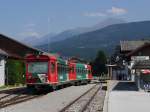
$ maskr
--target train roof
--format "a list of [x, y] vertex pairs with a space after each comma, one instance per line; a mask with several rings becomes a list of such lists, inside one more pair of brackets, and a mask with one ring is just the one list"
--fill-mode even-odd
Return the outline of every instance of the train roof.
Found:
[[65, 64], [69, 63], [66, 61], [68, 60], [61, 59], [63, 58], [58, 57], [58, 59], [57, 57], [58, 63]]
[[56, 59], [56, 57], [54, 55], [46, 54], [34, 55], [36, 54], [28, 54], [25, 59], [29, 60], [32, 59], [42, 59], [40, 60], [44, 59], [42, 60], [46, 59], [48, 60], [51, 59]]

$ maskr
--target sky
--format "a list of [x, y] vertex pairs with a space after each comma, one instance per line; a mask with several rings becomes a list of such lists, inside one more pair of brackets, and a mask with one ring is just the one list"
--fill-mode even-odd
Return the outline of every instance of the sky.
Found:
[[150, 4], [150, 0], [0, 0], [0, 33], [11, 37], [17, 39], [22, 39], [28, 37], [35, 37], [39, 38], [49, 33], [57, 33], [65, 30], [70, 29], [81, 27], [86, 27], [91, 26], [100, 22], [107, 18], [121, 18], [129, 22], [136, 21], [150, 20], [150, 12], [149, 14], [150, 9], [149, 4]]

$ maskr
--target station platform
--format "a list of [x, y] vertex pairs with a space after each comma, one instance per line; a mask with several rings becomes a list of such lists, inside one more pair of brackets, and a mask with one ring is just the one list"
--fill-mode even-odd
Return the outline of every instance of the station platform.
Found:
[[131, 82], [127, 81], [129, 82], [121, 81], [122, 82], [116, 81], [112, 81], [108, 84], [109, 88], [108, 88], [109, 90], [107, 96], [107, 111], [104, 112], [150, 112], [150, 93], [146, 92], [144, 92], [138, 91], [138, 90], [134, 82]]

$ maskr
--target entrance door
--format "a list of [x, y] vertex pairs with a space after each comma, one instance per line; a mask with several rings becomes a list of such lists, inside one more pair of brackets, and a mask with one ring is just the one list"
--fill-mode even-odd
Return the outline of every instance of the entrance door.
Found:
[[56, 61], [55, 60], [51, 60], [50, 63], [50, 75], [51, 83], [57, 83], [58, 81], [57, 70]]

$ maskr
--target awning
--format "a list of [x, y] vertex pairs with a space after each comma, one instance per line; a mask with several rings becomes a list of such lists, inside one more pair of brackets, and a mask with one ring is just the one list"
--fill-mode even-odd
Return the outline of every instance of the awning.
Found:
[[144, 74], [150, 74], [150, 70], [148, 69], [144, 69], [140, 71]]

